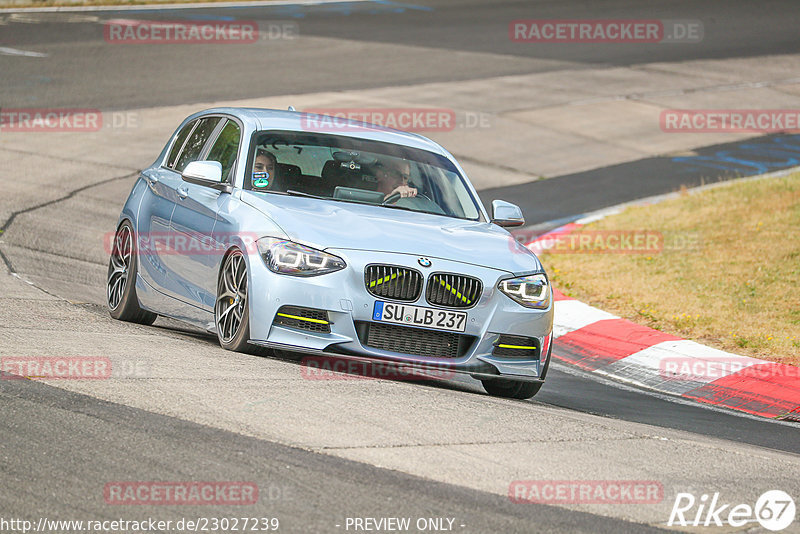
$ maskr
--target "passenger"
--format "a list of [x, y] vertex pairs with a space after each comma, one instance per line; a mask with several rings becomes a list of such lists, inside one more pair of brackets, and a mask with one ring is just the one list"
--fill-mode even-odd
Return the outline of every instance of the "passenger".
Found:
[[376, 163], [376, 168], [377, 190], [384, 193], [384, 201], [394, 195], [398, 195], [402, 198], [417, 196], [417, 189], [408, 185], [410, 177], [410, 165], [408, 161], [404, 160]]
[[260, 190], [268, 190], [274, 187], [277, 176], [277, 160], [275, 155], [264, 149], [258, 148], [255, 160], [253, 167], [252, 182], [253, 189]]

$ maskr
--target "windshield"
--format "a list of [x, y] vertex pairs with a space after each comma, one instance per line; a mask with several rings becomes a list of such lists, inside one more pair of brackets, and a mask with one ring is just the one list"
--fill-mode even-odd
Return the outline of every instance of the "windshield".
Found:
[[250, 159], [252, 166], [244, 187], [258, 192], [313, 196], [318, 198], [374, 205], [480, 221], [481, 213], [476, 201], [452, 162], [445, 157], [426, 151], [393, 144], [334, 135], [268, 131], [256, 133], [251, 149]]

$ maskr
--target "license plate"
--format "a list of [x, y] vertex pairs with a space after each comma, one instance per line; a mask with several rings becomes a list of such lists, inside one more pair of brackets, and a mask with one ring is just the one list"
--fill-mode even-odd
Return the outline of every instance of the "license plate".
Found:
[[415, 306], [376, 301], [373, 312], [373, 319], [377, 321], [451, 331], [464, 332], [466, 328], [467, 318], [467, 313]]

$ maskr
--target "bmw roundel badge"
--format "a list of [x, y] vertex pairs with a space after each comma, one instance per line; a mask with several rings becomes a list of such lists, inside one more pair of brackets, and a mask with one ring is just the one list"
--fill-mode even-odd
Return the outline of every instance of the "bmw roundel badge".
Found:
[[428, 258], [424, 257], [420, 257], [417, 262], [423, 267], [429, 267], [433, 264], [432, 263]]

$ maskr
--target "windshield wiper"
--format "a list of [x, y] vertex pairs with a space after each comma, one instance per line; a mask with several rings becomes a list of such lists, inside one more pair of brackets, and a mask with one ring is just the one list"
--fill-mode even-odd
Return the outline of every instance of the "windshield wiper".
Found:
[[421, 210], [418, 210], [403, 206], [400, 206], [392, 204], [375, 204], [377, 205], [386, 208], [402, 210], [416, 212], [418, 212], [427, 213]]
[[286, 194], [293, 196], [298, 196], [310, 198], [329, 200], [332, 198], [328, 197], [325, 197], [299, 191], [293, 190], [286, 190]]
[[422, 213], [436, 215], [440, 215], [447, 216], [445, 213], [435, 212], [427, 210], [415, 209], [403, 206], [399, 206], [395, 204], [381, 204], [379, 205], [386, 208], [395, 209], [409, 211], [417, 213]]
[[425, 210], [414, 209], [407, 207], [390, 204], [375, 204], [348, 199], [320, 196], [294, 190], [287, 190], [284, 194], [324, 200], [329, 200], [348, 203], [373, 206], [378, 206], [386, 208], [402, 210], [406, 211], [436, 215], [446, 215], [441, 213]]
[[344, 202], [358, 203], [360, 202], [355, 202], [348, 199], [344, 199], [332, 197], [324, 196], [320, 196], [294, 190], [287, 190], [285, 194], [292, 196], [298, 196], [317, 199]]

